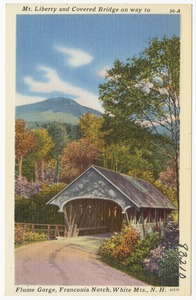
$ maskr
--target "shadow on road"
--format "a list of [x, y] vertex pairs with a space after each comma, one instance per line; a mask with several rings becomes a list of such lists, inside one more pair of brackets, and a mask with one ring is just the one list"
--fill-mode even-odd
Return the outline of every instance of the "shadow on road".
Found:
[[97, 254], [98, 250], [105, 241], [110, 238], [113, 234], [109, 233], [106, 233], [102, 234], [98, 234], [85, 236], [81, 236], [65, 238], [56, 238], [60, 241], [66, 243], [64, 244], [72, 248], [77, 249], [88, 252], [92, 253]]

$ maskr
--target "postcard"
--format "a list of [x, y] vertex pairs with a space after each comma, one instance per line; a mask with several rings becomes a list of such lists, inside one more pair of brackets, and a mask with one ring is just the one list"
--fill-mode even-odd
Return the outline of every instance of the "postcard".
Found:
[[191, 52], [192, 46], [191, 27], [192, 5], [148, 4], [7, 4], [6, 9], [6, 198], [6, 231], [5, 294], [12, 296], [176, 296], [191, 294], [191, 246]]

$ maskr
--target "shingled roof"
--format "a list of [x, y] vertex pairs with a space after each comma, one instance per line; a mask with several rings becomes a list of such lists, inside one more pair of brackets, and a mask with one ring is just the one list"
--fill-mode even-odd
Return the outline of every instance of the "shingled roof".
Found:
[[122, 174], [106, 169], [100, 167], [94, 166], [95, 169], [99, 172], [108, 180], [122, 192], [128, 197], [140, 208], [159, 208], [176, 209], [176, 207], [160, 192], [156, 189], [153, 185], [146, 181], [138, 179]]
[[91, 166], [82, 174], [78, 177], [64, 189], [46, 204], [51, 204], [58, 205], [60, 209], [59, 211], [63, 211], [63, 208], [66, 203], [72, 200], [82, 198], [94, 198], [101, 199], [110, 200], [114, 201], [120, 205], [125, 212], [128, 207], [145, 208], [177, 209], [161, 192], [160, 192], [151, 184], [147, 181], [136, 179], [132, 177], [122, 174], [103, 168], [96, 166]]

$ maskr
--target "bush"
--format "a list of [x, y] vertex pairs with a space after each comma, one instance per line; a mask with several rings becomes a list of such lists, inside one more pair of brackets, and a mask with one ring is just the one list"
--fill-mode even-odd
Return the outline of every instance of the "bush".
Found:
[[130, 254], [134, 249], [140, 238], [139, 234], [137, 232], [134, 228], [125, 226], [123, 230], [119, 233], [114, 235], [114, 236], [104, 243], [102, 247], [100, 248], [99, 253], [102, 257], [117, 260], [121, 262], [124, 262], [125, 260]]
[[20, 225], [16, 225], [15, 228], [15, 245], [19, 245], [23, 243], [23, 230], [21, 226]]
[[43, 241], [47, 240], [47, 237], [45, 233], [39, 233], [33, 232], [35, 233], [31, 232], [25, 232], [24, 237], [24, 243], [28, 243], [35, 242]]
[[126, 258], [128, 258], [133, 251], [138, 242], [140, 238], [139, 234], [137, 233], [135, 229], [127, 227], [126, 227], [122, 235], [122, 240], [121, 244], [116, 246], [114, 253], [114, 257], [118, 259], [119, 261], [124, 262]]
[[29, 198], [33, 195], [39, 192], [40, 188], [40, 185], [35, 184], [37, 183], [28, 182], [28, 181], [25, 177], [19, 176], [15, 181], [15, 191], [16, 195], [26, 197], [24, 198]]
[[166, 256], [166, 248], [163, 246], [159, 245], [156, 249], [152, 250], [151, 251], [150, 257], [145, 259], [143, 263], [144, 268], [151, 274], [155, 274], [158, 275], [160, 270], [160, 263], [162, 259]]
[[44, 241], [48, 239], [45, 233], [38, 233], [29, 231], [28, 227], [24, 233], [24, 231], [21, 225], [16, 225], [15, 228], [15, 245], [20, 245], [29, 243], [33, 242], [37, 242]]
[[167, 250], [164, 246], [159, 245], [159, 247], [158, 247], [152, 251], [151, 250], [151, 254], [149, 258], [144, 260], [144, 267], [149, 274], [156, 274], [160, 279], [160, 283], [161, 285], [170, 286], [177, 286], [179, 282], [179, 265], [178, 250], [176, 249], [171, 249]]
[[143, 268], [143, 261], [150, 255], [150, 251], [156, 248], [160, 242], [161, 240], [161, 238], [159, 234], [157, 233], [151, 233], [146, 236], [146, 238], [139, 241], [134, 250], [126, 261], [126, 265], [128, 265], [132, 270], [136, 268], [137, 269], [139, 268], [137, 267]]
[[33, 223], [42, 224], [64, 224], [63, 215], [58, 213], [59, 208], [55, 205], [46, 205], [46, 203], [62, 190], [65, 185], [61, 183], [58, 184], [55, 184], [51, 186], [42, 186], [42, 190], [38, 193], [34, 195], [29, 199], [24, 198], [17, 195], [15, 197], [15, 222]]
[[160, 262], [160, 267], [159, 274], [158, 274], [161, 279], [161, 284], [167, 286], [178, 286], [179, 284], [179, 263], [178, 250], [176, 249], [171, 249], [167, 251], [165, 256]]
[[164, 229], [164, 238], [162, 244], [166, 249], [177, 248], [179, 244], [179, 228], [177, 223], [175, 223], [171, 218], [166, 225]]

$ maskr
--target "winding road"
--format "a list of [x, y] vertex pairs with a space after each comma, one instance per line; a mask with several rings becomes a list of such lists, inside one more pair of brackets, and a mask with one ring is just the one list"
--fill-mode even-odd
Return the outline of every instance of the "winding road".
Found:
[[134, 286], [132, 285], [143, 286], [146, 284], [118, 270], [114, 269], [100, 261], [95, 253], [78, 249], [73, 245], [63, 240], [56, 240], [52, 241], [49, 241], [23, 246], [15, 250], [15, 284], [18, 285], [82, 285], [91, 286], [95, 285], [108, 286]]

